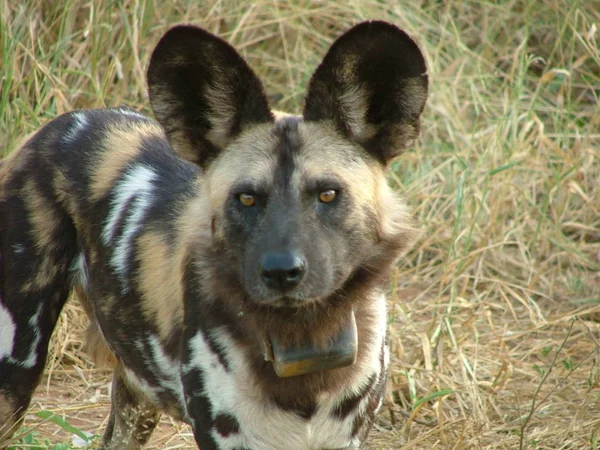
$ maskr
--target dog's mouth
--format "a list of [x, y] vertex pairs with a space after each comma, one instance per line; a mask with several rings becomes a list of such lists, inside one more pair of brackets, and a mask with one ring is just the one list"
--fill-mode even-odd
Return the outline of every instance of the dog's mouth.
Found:
[[358, 341], [357, 336], [357, 326], [354, 312], [350, 311], [344, 325], [336, 335], [330, 337], [325, 344], [314, 345], [309, 338], [300, 344], [284, 345], [274, 336], [265, 337], [262, 343], [265, 361], [271, 361], [276, 374], [280, 377], [290, 377], [350, 366], [356, 362]]

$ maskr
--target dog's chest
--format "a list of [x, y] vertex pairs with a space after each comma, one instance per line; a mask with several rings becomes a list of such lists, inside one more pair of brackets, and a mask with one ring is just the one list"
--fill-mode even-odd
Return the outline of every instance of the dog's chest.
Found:
[[[385, 343], [385, 304], [382, 296], [374, 322], [374, 332], [351, 379], [344, 380], [344, 386], [333, 392], [328, 391], [318, 395], [309, 411], [282, 407], [258, 379], [244, 351], [224, 328], [214, 328], [209, 331], [198, 329], [187, 337], [181, 348], [186, 356], [181, 363], [178, 356], [170, 355], [156, 336], [147, 335], [143, 342], [136, 342], [130, 355], [132, 364], [125, 364], [125, 374], [128, 380], [159, 406], [171, 414], [186, 421], [216, 444], [219, 450], [249, 449], [254, 450], [309, 450], [359, 448], [364, 421], [370, 421], [380, 404], [389, 359]], [[294, 395], [292, 376], [290, 386]]]
[[[308, 417], [294, 410], [284, 410], [267, 397], [255, 381], [241, 351], [225, 333], [217, 337], [218, 344], [224, 351], [228, 364], [224, 365], [222, 358], [210, 348], [203, 334], [199, 333], [187, 343], [192, 353], [192, 363], [181, 367], [179, 361], [169, 358], [157, 339], [149, 335], [146, 342], [136, 344], [144, 366], [151, 369], [150, 375], [124, 367], [124, 373], [130, 386], [142, 392], [152, 401], [172, 415], [207, 430], [220, 450], [248, 449], [257, 450], [305, 450], [338, 449], [361, 444], [354, 436], [357, 419], [363, 414], [371, 396], [366, 394], [358, 398], [352, 411], [340, 415], [340, 407], [348, 397], [356, 397], [355, 393], [363, 390], [373, 377], [385, 376], [379, 372], [382, 368], [376, 365], [365, 367], [364, 376], [360, 376], [344, 390], [335, 394], [326, 393], [319, 397], [314, 408]], [[185, 395], [203, 396], [213, 416], [210, 424], [195, 417], [187, 417], [182, 379], [187, 375], [195, 376], [191, 389], [198, 389], [197, 393], [188, 391]]]
[[[219, 449], [228, 450], [243, 448], [258, 450], [305, 450], [338, 449], [360, 444], [353, 436], [357, 416], [363, 413], [369, 399], [367, 394], [358, 401], [355, 409], [342, 417], [339, 413], [339, 406], [348, 396], [352, 396], [352, 391], [361, 390], [361, 380], [358, 379], [346, 389], [334, 394], [326, 393], [318, 397], [313, 411], [307, 416], [295, 411], [284, 410], [266, 396], [264, 392], [257, 384], [241, 351], [225, 333], [217, 333], [216, 340], [227, 356], [228, 368], [210, 348], [203, 334], [200, 332], [188, 342], [193, 356], [192, 362], [181, 369], [183, 374], [195, 373], [203, 394], [210, 405], [213, 419], [211, 434]], [[380, 367], [365, 367], [365, 372], [376, 373]], [[206, 426], [206, 424], [196, 424], [196, 426]], [[368, 376], [363, 382], [368, 383]]]

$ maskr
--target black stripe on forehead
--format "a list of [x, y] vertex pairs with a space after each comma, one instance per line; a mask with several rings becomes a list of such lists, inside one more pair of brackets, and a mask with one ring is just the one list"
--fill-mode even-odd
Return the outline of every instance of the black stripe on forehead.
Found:
[[294, 158], [299, 152], [302, 144], [298, 129], [298, 125], [301, 120], [301, 117], [286, 117], [276, 124], [275, 132], [278, 136], [279, 140], [277, 147], [278, 161], [276, 185], [280, 183], [285, 187], [289, 186], [292, 174], [295, 168], [295, 163]]

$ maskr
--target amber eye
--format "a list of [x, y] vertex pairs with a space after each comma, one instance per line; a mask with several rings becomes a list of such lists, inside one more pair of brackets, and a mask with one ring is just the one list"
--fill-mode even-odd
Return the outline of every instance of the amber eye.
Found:
[[333, 201], [336, 198], [337, 194], [336, 190], [332, 189], [328, 189], [319, 193], [319, 200], [324, 203], [329, 203]]
[[256, 204], [256, 200], [254, 196], [250, 194], [244, 193], [243, 193], [239, 195], [239, 200], [244, 206], [251, 207], [255, 205]]

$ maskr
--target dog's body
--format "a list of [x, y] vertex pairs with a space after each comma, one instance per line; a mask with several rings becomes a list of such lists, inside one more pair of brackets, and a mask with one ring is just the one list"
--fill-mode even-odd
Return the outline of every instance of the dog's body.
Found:
[[[113, 385], [113, 407], [103, 443], [105, 449], [135, 449], [146, 443], [162, 411], [190, 423], [201, 450], [306, 450], [358, 448], [365, 439], [384, 394], [387, 371], [385, 293], [389, 271], [410, 236], [409, 218], [402, 203], [393, 196], [385, 181], [385, 165], [416, 138], [427, 89], [424, 61], [417, 47], [401, 30], [382, 22], [359, 24], [336, 42], [311, 80], [304, 116], [273, 117], [256, 76], [228, 44], [198, 28], [178, 27], [167, 33], [154, 52], [148, 73], [151, 103], [159, 124], [127, 109], [72, 112], [56, 118], [0, 164], [0, 440], [19, 423], [42, 372], [53, 327], [70, 292], [74, 289], [90, 316], [92, 341], [105, 342], [117, 361]], [[349, 316], [356, 324], [355, 364], [297, 371], [294, 377], [279, 377], [275, 371], [269, 346], [307, 350], [325, 348], [348, 328]]]

